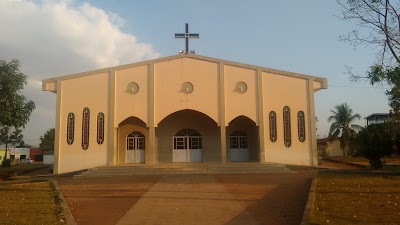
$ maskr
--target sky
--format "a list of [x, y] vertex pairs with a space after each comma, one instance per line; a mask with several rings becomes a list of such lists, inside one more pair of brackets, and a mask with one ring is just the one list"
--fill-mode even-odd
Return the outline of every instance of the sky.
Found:
[[[23, 133], [26, 144], [38, 145], [43, 134], [50, 128], [55, 127], [55, 94], [41, 91], [41, 81], [47, 78], [76, 73], [178, 54], [179, 50], [184, 48], [184, 39], [174, 39], [174, 33], [184, 32], [184, 23], [189, 23], [189, 32], [200, 33], [200, 39], [190, 40], [190, 49], [195, 49], [197, 54], [232, 61], [328, 78], [328, 88], [315, 93], [315, 108], [317, 119], [317, 134], [320, 138], [328, 136], [330, 124], [327, 119], [335, 105], [346, 103], [363, 118], [373, 113], [387, 113], [389, 108], [384, 86], [371, 87], [367, 81], [351, 82], [345, 68], [349, 65], [355, 74], [363, 75], [375, 61], [379, 47], [359, 45], [355, 47], [345, 42], [340, 41], [340, 36], [348, 33], [357, 28], [356, 23], [340, 20], [340, 8], [335, 1], [305, 0], [284, 0], [280, 1], [266, 0], [253, 0], [249, 1], [235, 0], [204, 0], [200, 1], [182, 0], [165, 1], [161, 0], [133, 1], [112, 0], [108, 1], [96, 0], [79, 1], [75, 0], [34, 1], [22, 0], [0, 0], [0, 25], [3, 29], [0, 38], [0, 59], [8, 61], [18, 59], [21, 63], [21, 71], [28, 76], [28, 83], [23, 92], [26, 97], [35, 102], [36, 107]], [[363, 119], [355, 123], [365, 125]]]

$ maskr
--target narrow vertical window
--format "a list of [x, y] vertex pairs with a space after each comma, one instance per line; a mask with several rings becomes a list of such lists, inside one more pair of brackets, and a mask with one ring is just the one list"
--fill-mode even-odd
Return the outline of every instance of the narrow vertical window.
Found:
[[276, 117], [276, 113], [275, 111], [271, 111], [269, 114], [269, 124], [270, 134], [270, 138], [271, 142], [276, 142], [277, 140], [277, 134]]
[[290, 113], [290, 108], [287, 106], [286, 105], [283, 109], [283, 115], [284, 133], [284, 144], [286, 147], [290, 147], [291, 145], [291, 130]]
[[69, 113], [67, 119], [67, 143], [68, 145], [72, 145], [74, 141], [74, 130], [75, 118], [74, 113]]
[[83, 111], [82, 122], [82, 148], [83, 150], [87, 150], [89, 146], [89, 137], [90, 115], [90, 111], [86, 106]]
[[298, 123], [298, 137], [300, 142], [304, 142], [306, 137], [305, 130], [305, 115], [303, 111], [299, 111], [297, 115]]
[[99, 114], [98, 112], [97, 121], [97, 142], [98, 144], [102, 144], [104, 141], [104, 113], [100, 112]]

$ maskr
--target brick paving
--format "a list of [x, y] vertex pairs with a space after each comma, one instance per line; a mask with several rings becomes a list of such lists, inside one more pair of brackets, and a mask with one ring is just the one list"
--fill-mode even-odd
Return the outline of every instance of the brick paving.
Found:
[[304, 170], [297, 173], [277, 174], [235, 174], [213, 175], [181, 175], [116, 177], [102, 178], [56, 178], [69, 207], [78, 225], [89, 224], [107, 225], [112, 224], [202, 224], [210, 225], [215, 224], [294, 224], [300, 224], [306, 202], [309, 188], [315, 170]]
[[233, 195], [227, 192], [223, 184], [219, 183], [217, 179], [211, 175], [166, 175], [143, 196], [119, 221], [116, 225], [145, 224], [209, 224], [229, 224], [233, 225], [238, 224], [256, 225], [260, 224]]
[[[230, 225], [243, 224], [292, 225], [300, 224], [306, 203], [309, 189], [313, 177], [317, 174], [317, 169], [305, 167], [294, 167], [295, 173], [236, 174], [198, 175], [131, 176], [124, 176], [101, 178], [56, 178], [69, 207], [78, 225], [90, 224], [103, 225], [116, 224], [120, 225], [131, 224], [205, 224], [209, 225], [218, 224], [226, 224]], [[347, 165], [322, 161], [321, 167], [331, 169], [351, 169]]]

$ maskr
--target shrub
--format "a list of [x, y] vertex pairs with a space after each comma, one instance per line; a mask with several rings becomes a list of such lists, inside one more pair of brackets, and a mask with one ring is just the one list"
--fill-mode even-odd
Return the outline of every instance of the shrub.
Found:
[[11, 165], [11, 163], [9, 159], [5, 159], [7, 160], [3, 160], [2, 163], [1, 167], [6, 168], [6, 167], [10, 167]]
[[0, 179], [5, 180], [10, 180], [10, 179], [15, 173], [15, 171], [11, 170], [0, 170]]

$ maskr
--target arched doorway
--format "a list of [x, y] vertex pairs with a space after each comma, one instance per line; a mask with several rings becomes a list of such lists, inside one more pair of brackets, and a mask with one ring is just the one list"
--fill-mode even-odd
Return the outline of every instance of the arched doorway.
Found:
[[258, 139], [259, 135], [258, 128], [255, 122], [249, 118], [245, 116], [239, 116], [234, 119], [230, 121], [226, 129], [227, 136], [230, 136], [226, 138], [227, 154], [227, 158], [230, 161], [259, 161], [259, 148]]
[[245, 161], [249, 161], [249, 148], [248, 137], [246, 133], [242, 131], [238, 130], [237, 130], [230, 134], [230, 161], [238, 161], [236, 162]]
[[141, 133], [136, 131], [129, 133], [126, 139], [126, 163], [144, 163], [145, 161], [145, 136]]
[[173, 162], [202, 162], [202, 137], [200, 133], [193, 129], [186, 128], [179, 131], [174, 135], [173, 140]]

